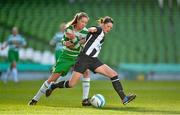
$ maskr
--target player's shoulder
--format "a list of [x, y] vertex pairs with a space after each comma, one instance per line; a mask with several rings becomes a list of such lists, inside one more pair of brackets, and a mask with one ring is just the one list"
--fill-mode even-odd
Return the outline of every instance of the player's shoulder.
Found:
[[18, 34], [17, 37], [21, 40], [25, 40], [24, 36], [23, 36], [20, 34]]
[[103, 31], [101, 27], [99, 26], [90, 26], [96, 28], [98, 30], [94, 33], [98, 33], [99, 34]]
[[74, 28], [74, 26], [72, 25], [69, 26], [65, 28], [68, 29], [69, 29], [73, 30]]
[[83, 28], [84, 31], [88, 31], [88, 28], [86, 27]]
[[7, 40], [12, 40], [14, 38], [12, 34], [11, 34], [7, 36]]
[[88, 34], [88, 30], [85, 26], [80, 32], [80, 33], [84, 34]]

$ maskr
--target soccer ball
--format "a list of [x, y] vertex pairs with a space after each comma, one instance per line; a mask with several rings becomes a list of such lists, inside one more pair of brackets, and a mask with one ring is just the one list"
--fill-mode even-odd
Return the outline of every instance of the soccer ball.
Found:
[[99, 94], [95, 94], [90, 100], [90, 101], [92, 105], [93, 106], [97, 108], [102, 108], [105, 104], [105, 99], [103, 95]]

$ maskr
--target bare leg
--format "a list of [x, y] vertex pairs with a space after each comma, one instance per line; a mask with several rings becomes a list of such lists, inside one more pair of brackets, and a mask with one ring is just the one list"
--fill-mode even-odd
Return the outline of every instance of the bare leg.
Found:
[[118, 76], [117, 72], [115, 71], [105, 64], [101, 66], [97, 68], [96, 68], [95, 72], [105, 75], [107, 77], [111, 78], [115, 76]]
[[73, 72], [73, 73], [70, 80], [69, 81], [69, 87], [73, 87], [77, 84], [80, 79], [82, 75], [82, 74], [78, 72]]
[[52, 73], [52, 74], [48, 79], [47, 81], [49, 85], [51, 82], [55, 82], [61, 75], [61, 73]]
[[96, 69], [95, 72], [102, 74], [110, 78], [112, 82], [114, 88], [120, 97], [122, 101], [124, 99], [126, 95], [124, 93], [123, 88], [119, 80], [117, 72], [116, 72], [108, 66], [104, 64], [104, 65], [101, 66]]

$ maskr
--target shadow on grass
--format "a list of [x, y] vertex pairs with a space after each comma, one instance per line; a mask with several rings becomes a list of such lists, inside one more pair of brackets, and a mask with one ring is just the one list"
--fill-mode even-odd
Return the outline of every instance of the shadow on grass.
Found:
[[121, 111], [125, 111], [132, 112], [130, 111], [135, 112], [150, 113], [155, 113], [170, 114], [180, 114], [180, 111], [175, 111], [171, 110], [173, 111], [167, 110], [156, 110], [148, 108], [138, 107], [105, 107], [101, 109], [104, 110], [112, 110]]
[[[155, 110], [150, 108], [140, 107], [107, 107], [99, 108], [95, 108], [91, 106], [86, 106], [88, 107], [82, 107], [85, 108], [93, 108], [99, 110], [97, 109], [102, 110], [109, 110], [127, 112], [125, 111], [130, 112], [137, 112], [146, 113], [150, 113], [165, 114], [180, 114], [180, 111], [171, 110], [173, 111], [169, 110]], [[76, 108], [80, 108], [81, 110], [82, 106], [76, 106], [70, 105], [72, 106], [68, 105], [66, 106], [64, 105], [60, 107], [67, 107]], [[51, 105], [51, 107], [57, 107], [59, 106]], [[50, 105], [45, 105], [48, 106]]]

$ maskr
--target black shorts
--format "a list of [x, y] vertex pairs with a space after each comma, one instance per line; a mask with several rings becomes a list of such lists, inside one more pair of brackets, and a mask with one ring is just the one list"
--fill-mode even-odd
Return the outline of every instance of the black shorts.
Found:
[[88, 69], [95, 73], [95, 69], [100, 66], [104, 64], [97, 58], [94, 58], [86, 55], [82, 53], [78, 56], [78, 57], [76, 62], [74, 66], [74, 71], [81, 73], [83, 73]]

